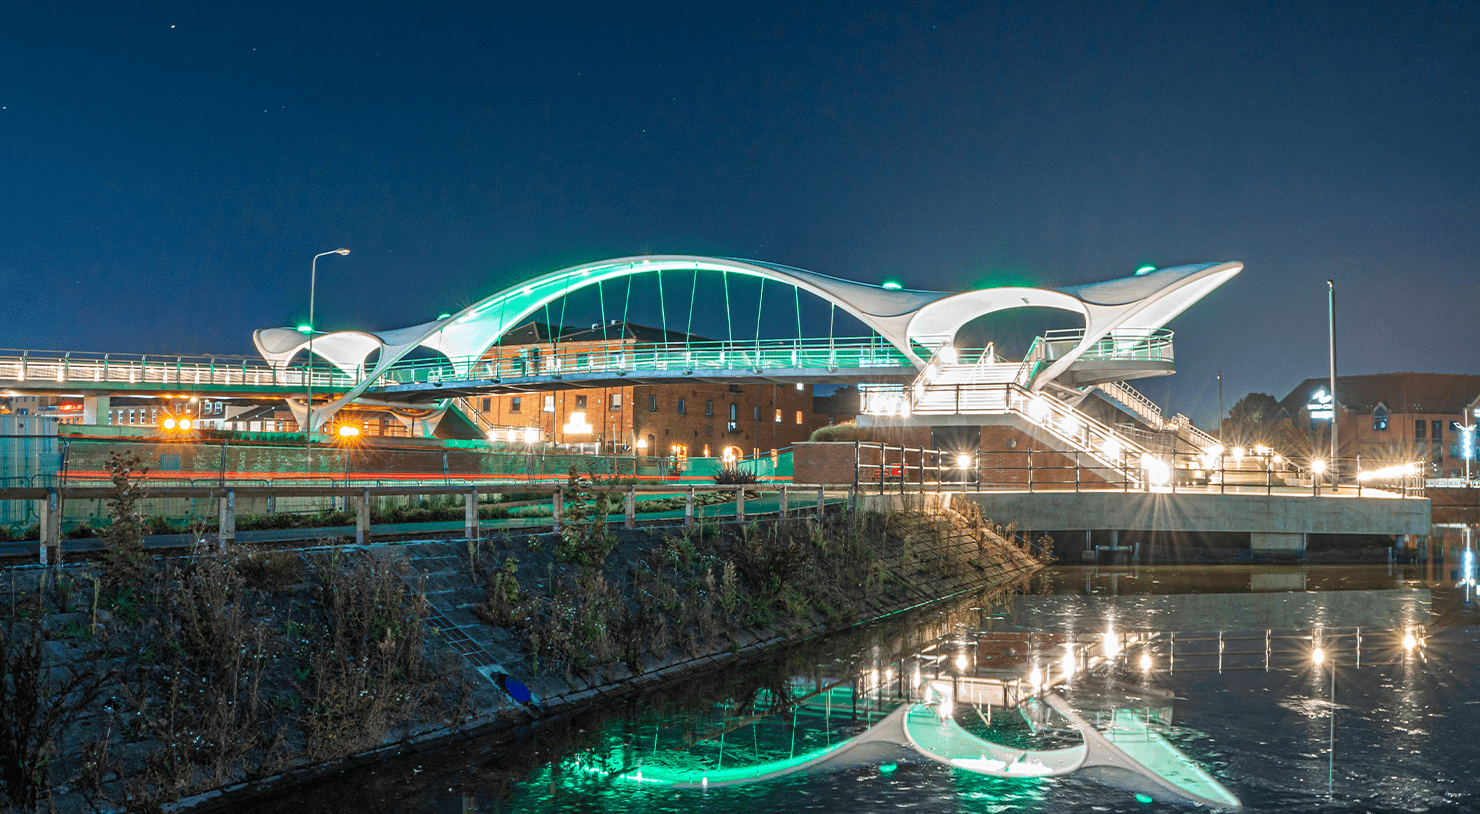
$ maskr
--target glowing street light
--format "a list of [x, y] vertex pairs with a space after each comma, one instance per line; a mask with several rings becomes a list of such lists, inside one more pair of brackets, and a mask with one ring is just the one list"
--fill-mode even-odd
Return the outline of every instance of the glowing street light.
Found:
[[[305, 426], [305, 471], [307, 472], [310, 465], [309, 446], [310, 448], [313, 423], [312, 394], [314, 318], [316, 279], [316, 263], [318, 258], [332, 254], [347, 255], [351, 252], [347, 247], [316, 254], [311, 261], [310, 304], [309, 317], [307, 325], [308, 344], [307, 349], [308, 353]], [[300, 332], [305, 326], [299, 326]]]

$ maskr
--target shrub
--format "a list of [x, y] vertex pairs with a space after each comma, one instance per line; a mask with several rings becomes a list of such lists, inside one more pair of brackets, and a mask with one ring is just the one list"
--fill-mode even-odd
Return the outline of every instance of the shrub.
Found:
[[113, 585], [136, 584], [140, 579], [145, 558], [141, 542], [145, 532], [145, 520], [139, 509], [139, 503], [144, 496], [143, 478], [148, 469], [140, 466], [141, 460], [132, 450], [121, 453], [111, 451], [103, 464], [113, 485], [111, 495], [107, 500], [107, 509], [112, 521], [102, 533], [102, 538], [107, 547], [105, 554], [105, 580]]
[[732, 467], [719, 470], [713, 477], [717, 485], [745, 485], [758, 483], [759, 477], [753, 472]]

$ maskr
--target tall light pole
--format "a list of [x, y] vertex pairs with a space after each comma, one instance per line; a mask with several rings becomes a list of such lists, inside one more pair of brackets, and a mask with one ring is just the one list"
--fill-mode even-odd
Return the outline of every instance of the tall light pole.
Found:
[[1337, 456], [1338, 452], [1338, 423], [1339, 403], [1336, 385], [1336, 366], [1335, 323], [1334, 280], [1328, 279], [1328, 321], [1329, 343], [1329, 382], [1332, 405], [1330, 444], [1330, 454], [1332, 465], [1333, 491], [1338, 487], [1340, 466]]
[[312, 428], [312, 385], [313, 363], [314, 311], [316, 280], [316, 263], [319, 258], [330, 254], [347, 255], [351, 252], [347, 247], [314, 255], [311, 265], [310, 294], [310, 307], [308, 325], [308, 351], [305, 433], [305, 472], [309, 472]]
[[1224, 402], [1223, 395], [1222, 375], [1220, 370], [1217, 375], [1219, 402], [1218, 439], [1221, 444], [1224, 439], [1223, 428]]

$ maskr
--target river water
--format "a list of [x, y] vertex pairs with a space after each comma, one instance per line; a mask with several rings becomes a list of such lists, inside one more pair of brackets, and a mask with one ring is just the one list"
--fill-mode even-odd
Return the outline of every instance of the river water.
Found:
[[[619, 811], [749, 813], [765, 811], [868, 812], [1162, 812], [1191, 810], [1070, 775], [1049, 779], [988, 777], [917, 757], [721, 788], [687, 790], [631, 780], [633, 768], [683, 770], [764, 764], [841, 741], [863, 730], [892, 705], [887, 693], [850, 696], [851, 690], [908, 690], [917, 683], [980, 680], [1017, 688], [1050, 685], [1093, 722], [1112, 720], [1115, 709], [1131, 709], [1255, 812], [1480, 812], [1480, 621], [1477, 617], [1471, 535], [1436, 531], [1433, 557], [1412, 565], [1144, 567], [1053, 567], [1010, 597], [902, 623], [920, 630], [885, 629], [734, 674], [707, 677], [615, 709], [541, 728], [514, 742], [468, 744], [342, 775], [252, 807], [265, 811], [393, 812]], [[1014, 708], [957, 702], [954, 719], [982, 736], [1022, 747], [1066, 746], [1077, 735]]]

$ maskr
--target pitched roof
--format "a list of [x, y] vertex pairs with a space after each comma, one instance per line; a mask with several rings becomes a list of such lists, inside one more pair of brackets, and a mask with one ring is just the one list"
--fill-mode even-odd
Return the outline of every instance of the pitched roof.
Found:
[[[1416, 413], [1442, 415], [1459, 415], [1480, 395], [1480, 375], [1401, 372], [1337, 377], [1337, 399], [1343, 407], [1361, 414], [1370, 414], [1380, 402], [1392, 413]], [[1328, 378], [1312, 378], [1304, 381], [1280, 402], [1280, 407], [1289, 415], [1294, 415], [1311, 401], [1314, 393], [1329, 388]]]

